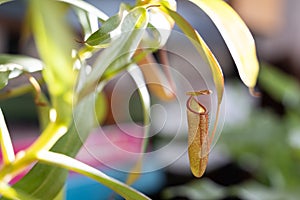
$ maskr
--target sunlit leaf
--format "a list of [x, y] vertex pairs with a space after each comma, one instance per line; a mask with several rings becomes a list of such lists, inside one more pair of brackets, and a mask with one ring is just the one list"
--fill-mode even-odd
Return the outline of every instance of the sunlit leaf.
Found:
[[149, 139], [150, 123], [150, 112], [151, 102], [150, 95], [145, 82], [144, 77], [140, 69], [137, 65], [133, 64], [128, 70], [128, 71], [135, 83], [138, 89], [138, 92], [141, 100], [143, 112], [143, 121], [144, 125], [143, 130], [144, 133], [139, 157], [132, 169], [130, 170], [126, 183], [130, 185], [134, 183], [140, 177], [141, 169], [142, 171], [143, 158], [143, 154], [146, 150], [148, 143]]
[[81, 25], [83, 30], [84, 40], [85, 40], [94, 32], [99, 29], [98, 20], [99, 19], [95, 16], [85, 11], [78, 8], [76, 8], [74, 9], [78, 17], [80, 24]]
[[191, 41], [199, 52], [204, 58], [208, 63], [211, 69], [213, 77], [218, 96], [218, 101], [219, 105], [222, 100], [224, 88], [224, 80], [222, 71], [220, 66], [218, 62], [213, 54], [203, 39], [198, 33], [184, 18], [174, 11], [171, 10], [165, 7], [166, 8], [166, 12], [174, 19], [176, 23], [183, 32]]
[[40, 152], [38, 155], [38, 159], [42, 162], [46, 163], [46, 164], [58, 166], [71, 170], [84, 175], [97, 181], [110, 188], [125, 198], [129, 200], [145, 200], [150, 199], [144, 195], [136, 190], [125, 184], [121, 182], [106, 175], [100, 171], [96, 169], [77, 160], [62, 154], [51, 152]]
[[225, 1], [221, 0], [189, 0], [202, 9], [212, 20], [220, 32], [235, 62], [242, 80], [248, 87], [253, 88], [256, 84], [259, 68], [258, 60], [257, 60], [255, 43], [253, 38], [249, 30], [245, 24], [239, 16]]
[[[33, 34], [36, 41], [37, 47], [40, 55], [45, 64], [45, 67], [42, 73], [48, 88], [51, 98], [53, 107], [54, 107], [57, 113], [57, 121], [61, 121], [63, 123], [69, 123], [70, 117], [72, 110], [73, 91], [75, 80], [75, 74], [73, 70], [73, 61], [71, 56], [72, 46], [74, 41], [70, 29], [65, 20], [65, 11], [62, 6], [58, 2], [46, 0], [48, 1], [31, 0], [29, 5], [31, 13], [31, 22], [33, 30]], [[45, 9], [52, 11], [50, 12], [44, 12]]]
[[108, 70], [104, 73], [109, 73], [116, 70], [121, 67], [129, 63], [132, 56], [135, 50], [138, 46], [141, 40], [146, 27], [148, 22], [148, 17], [146, 9], [142, 7], [137, 7], [129, 12], [124, 19], [121, 25], [121, 35], [115, 36], [118, 37], [111, 46], [103, 50], [95, 62], [94, 67], [91, 73], [87, 77], [87, 81], [81, 90], [81, 94], [79, 95], [79, 99], [89, 93], [94, 91], [101, 77], [105, 70]]
[[102, 92], [100, 93], [95, 95], [95, 113], [97, 121], [97, 123], [101, 124], [105, 121], [108, 111], [108, 104], [106, 94], [105, 96], [104, 92]]
[[[149, 16], [149, 22], [159, 33], [160, 37], [158, 41], [159, 41], [159, 47], [163, 47], [166, 43], [169, 37], [174, 26], [174, 20], [163, 12], [161, 11], [159, 7], [153, 7], [148, 9], [150, 13]], [[173, 10], [176, 10], [176, 1], [174, 6]]]
[[84, 36], [85, 40], [88, 37], [99, 28], [99, 24], [98, 26], [99, 21], [105, 21], [109, 18], [106, 14], [96, 7], [84, 1], [80, 0], [57, 0], [59, 1], [67, 3], [73, 6], [76, 13], [79, 19], [79, 20], [84, 32]]
[[111, 42], [110, 32], [116, 29], [119, 25], [121, 21], [122, 17], [122, 15], [120, 14], [118, 14], [111, 17], [106, 21], [103, 23], [99, 30], [98, 30], [91, 35], [86, 41], [87, 44], [91, 46], [95, 46], [99, 47], [106, 46]]
[[3, 161], [4, 164], [7, 165], [9, 164], [15, 160], [15, 156], [13, 147], [6, 123], [1, 109], [0, 110], [0, 142], [2, 155]]
[[135, 54], [134, 55], [130, 60], [126, 62], [127, 59], [120, 62], [116, 61], [111, 65], [109, 66], [113, 68], [112, 70], [106, 70], [100, 80], [100, 82], [102, 81], [106, 81], [112, 78], [122, 71], [126, 70], [130, 66], [139, 62], [144, 59], [147, 55], [153, 53], [154, 50], [155, 52], [155, 49], [145, 49], [142, 51], [136, 50]]
[[178, 26], [189, 39], [196, 48], [200, 55], [202, 55], [209, 65], [212, 72], [213, 80], [216, 88], [217, 94], [218, 105], [217, 106], [216, 115], [214, 124], [210, 140], [212, 141], [217, 128], [218, 121], [220, 113], [220, 108], [222, 101], [224, 89], [224, 79], [222, 71], [220, 66], [218, 62], [213, 54], [207, 45], [202, 38], [194, 28], [180, 15], [176, 12], [166, 7], [163, 8], [165, 8], [165, 12], [169, 14], [175, 21]]
[[5, 3], [13, 1], [14, 0], [0, 0], [0, 5]]
[[87, 12], [87, 13], [91, 13], [96, 16], [100, 19], [104, 21], [106, 21], [109, 17], [103, 12], [99, 9], [92, 5], [84, 1], [80, 0], [56, 0], [58, 1], [67, 3], [83, 10]]

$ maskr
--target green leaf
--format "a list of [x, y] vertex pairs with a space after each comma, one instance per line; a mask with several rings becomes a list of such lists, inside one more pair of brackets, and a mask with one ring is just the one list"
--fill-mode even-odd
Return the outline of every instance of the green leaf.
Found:
[[98, 30], [91, 35], [86, 41], [87, 44], [91, 46], [95, 46], [99, 48], [105, 47], [109, 45], [111, 41], [110, 32], [114, 30], [118, 27], [120, 23], [122, 18], [122, 14], [121, 13], [111, 17], [106, 21], [103, 23], [99, 30]]
[[15, 156], [13, 147], [9, 133], [5, 121], [1, 108], [0, 111], [0, 141], [2, 156], [4, 165], [8, 165], [9, 164], [15, 160]]
[[211, 69], [214, 81], [218, 96], [218, 103], [220, 104], [222, 100], [224, 89], [224, 80], [222, 71], [220, 66], [218, 62], [213, 54], [203, 39], [193, 27], [181, 16], [176, 12], [165, 7], [165, 11], [172, 17], [177, 25], [190, 40], [196, 48], [201, 55], [202, 55], [209, 65]]
[[135, 83], [138, 89], [138, 92], [141, 100], [143, 113], [143, 121], [144, 125], [143, 132], [144, 132], [141, 149], [140, 154], [141, 152], [141, 154], [132, 169], [130, 170], [126, 183], [130, 185], [132, 184], [139, 178], [142, 168], [143, 153], [145, 152], [148, 144], [149, 139], [150, 123], [150, 113], [151, 101], [149, 92], [146, 86], [146, 85], [143, 74], [139, 67], [135, 64], [133, 64], [128, 70], [128, 71]]
[[[142, 7], [137, 7], [129, 12], [124, 19], [121, 25], [121, 34], [116, 37], [119, 37], [115, 39], [111, 46], [103, 50], [95, 62], [94, 67], [91, 73], [87, 75], [87, 81], [80, 90], [79, 99], [83, 98], [86, 95], [94, 91], [97, 86], [100, 79], [103, 74], [110, 73], [111, 71], [115, 71], [119, 68], [122, 67], [130, 62], [130, 59], [137, 48], [143, 36], [143, 34], [148, 23], [148, 17], [146, 9]], [[108, 69], [108, 71], [104, 71]]]
[[106, 70], [100, 80], [100, 82], [104, 82], [110, 79], [115, 76], [122, 71], [128, 69], [129, 66], [137, 63], [144, 59], [147, 55], [152, 53], [156, 50], [154, 49], [148, 49], [148, 48], [142, 51], [136, 51], [134, 56], [127, 62], [125, 61], [128, 59], [121, 61], [123, 59], [119, 59], [110, 65], [110, 69]]
[[62, 167], [73, 171], [84, 175], [97, 181], [110, 188], [125, 198], [129, 200], [145, 200], [150, 199], [144, 195], [136, 190], [125, 184], [121, 182], [106, 175], [100, 171], [96, 169], [77, 160], [62, 154], [51, 152], [50, 152], [43, 151], [38, 154], [38, 160], [47, 164]]
[[80, 0], [56, 0], [62, 2], [67, 3], [91, 14], [94, 15], [100, 19], [104, 21], [106, 21], [109, 17], [103, 12], [97, 8], [90, 4], [84, 1]]
[[177, 25], [190, 40], [196, 48], [200, 55], [202, 55], [209, 65], [212, 72], [212, 74], [214, 82], [217, 92], [218, 106], [217, 105], [216, 115], [215, 119], [214, 126], [211, 136], [211, 140], [212, 140], [216, 131], [219, 117], [221, 103], [222, 101], [224, 89], [224, 81], [223, 74], [218, 62], [213, 54], [203, 39], [198, 33], [181, 15], [165, 6], [164, 7], [164, 11], [172, 17]]
[[99, 28], [98, 22], [98, 18], [85, 11], [78, 8], [76, 8], [74, 9], [78, 17], [78, 18], [83, 30], [84, 39], [86, 39], [94, 32]]
[[8, 2], [12, 1], [14, 0], [0, 0], [0, 5]]
[[84, 32], [84, 38], [88, 37], [99, 28], [99, 24], [98, 26], [99, 21], [106, 21], [109, 17], [103, 12], [97, 8], [90, 4], [84, 1], [80, 0], [57, 0], [62, 2], [67, 3], [73, 6], [76, 13], [79, 19], [79, 20]]
[[256, 84], [257, 79], [259, 70], [259, 66], [256, 54], [256, 49], [254, 40], [249, 30], [243, 21], [239, 16], [225, 1], [221, 0], [189, 0], [200, 8], [209, 16], [216, 26], [220, 32], [235, 62], [242, 80], [249, 88], [253, 88]]
[[0, 89], [4, 88], [8, 83], [10, 71], [7, 70], [3, 72], [1, 70], [0, 72]]
[[[29, 193], [33, 196], [38, 199], [48, 200], [52, 200], [61, 190], [65, 183], [68, 174], [67, 170], [57, 167], [50, 166], [42, 164], [37, 164], [31, 169], [29, 173], [25, 175], [22, 179], [13, 186], [13, 188], [25, 191]], [[94, 96], [90, 95], [81, 101], [76, 107], [74, 113], [74, 118], [72, 123], [68, 131], [55, 145], [51, 150], [52, 151], [64, 154], [73, 157], [77, 154], [83, 143], [94, 126], [95, 122], [94, 115]]]
[[[65, 15], [66, 15], [64, 7], [60, 4], [54, 1], [49, 1], [31, 0], [29, 5], [31, 13], [31, 21], [33, 30], [33, 34], [36, 41], [37, 47], [40, 55], [45, 64], [45, 68], [42, 72], [49, 91], [53, 106], [56, 111], [57, 115], [56, 121], [59, 121], [68, 125], [72, 114], [73, 89], [75, 81], [75, 73], [73, 70], [73, 60], [71, 56], [73, 37], [70, 29], [65, 20]], [[48, 12], [44, 12], [46, 8]]]
[[100, 92], [100, 93], [95, 94], [95, 113], [97, 121], [97, 124], [101, 124], [105, 121], [108, 111], [108, 104], [106, 94], [105, 96], [104, 92]]

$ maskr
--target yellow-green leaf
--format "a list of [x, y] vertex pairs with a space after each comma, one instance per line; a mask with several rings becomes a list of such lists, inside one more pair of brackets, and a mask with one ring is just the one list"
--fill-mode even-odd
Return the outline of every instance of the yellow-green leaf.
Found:
[[8, 2], [13, 1], [11, 0], [0, 0], [0, 5]]
[[145, 81], [146, 81], [143, 77], [143, 73], [137, 65], [133, 64], [133, 66], [132, 64], [128, 70], [128, 71], [136, 85], [138, 89], [138, 91], [142, 105], [143, 113], [143, 120], [144, 126], [143, 131], [144, 133], [142, 142], [141, 147], [140, 155], [138, 159], [135, 164], [129, 172], [129, 174], [125, 183], [130, 185], [134, 183], [140, 176], [143, 165], [143, 154], [146, 150], [149, 140], [149, 136], [150, 128], [149, 123], [150, 125], [150, 113], [151, 101], [149, 92], [147, 88], [142, 86], [146, 85]]
[[[61, 3], [49, 0], [31, 0], [29, 4], [32, 18], [31, 21], [33, 33], [40, 56], [45, 64], [45, 66], [42, 72], [43, 76], [48, 87], [53, 106], [56, 110], [57, 114], [57, 120], [67, 124], [69, 122], [72, 111], [73, 90], [75, 82], [75, 73], [73, 70], [73, 60], [71, 56], [73, 42], [75, 41], [70, 28], [65, 20], [66, 15], [66, 11]], [[51, 12], [45, 12], [45, 10], [51, 10]]]
[[222, 100], [224, 88], [224, 80], [222, 71], [220, 66], [218, 62], [213, 54], [203, 39], [198, 33], [181, 15], [174, 11], [165, 7], [164, 11], [170, 15], [174, 20], [178, 26], [183, 32], [190, 40], [200, 54], [202, 55], [209, 65], [211, 69], [214, 82], [217, 91], [218, 99], [218, 104], [220, 104]]
[[199, 7], [209, 16], [216, 26], [220, 32], [235, 62], [242, 80], [249, 88], [253, 88], [256, 83], [259, 70], [259, 66], [256, 54], [256, 49], [254, 40], [249, 30], [243, 21], [239, 16], [227, 3], [222, 0], [188, 0], [190, 1]]
[[212, 74], [217, 93], [217, 101], [218, 101], [215, 120], [213, 128], [211, 135], [210, 142], [213, 140], [217, 127], [220, 111], [221, 104], [223, 96], [224, 88], [224, 79], [222, 71], [220, 66], [218, 62], [213, 54], [203, 39], [193, 27], [180, 15], [176, 12], [172, 10], [168, 9], [168, 7], [164, 6], [164, 11], [170, 15], [174, 20], [178, 26], [183, 32], [190, 40], [195, 47], [199, 53], [206, 60], [210, 67]]
[[120, 195], [129, 200], [149, 200], [150, 198], [139, 192], [133, 188], [115, 179], [110, 177], [98, 170], [75, 159], [67, 156], [66, 155], [53, 152], [41, 151], [38, 155], [38, 159], [42, 162], [50, 165], [62, 167], [68, 169], [86, 176], [95, 180], [113, 190], [119, 194]]

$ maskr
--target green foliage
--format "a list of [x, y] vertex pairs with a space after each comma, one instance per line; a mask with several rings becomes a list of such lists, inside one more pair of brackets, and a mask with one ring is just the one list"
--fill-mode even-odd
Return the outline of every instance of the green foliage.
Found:
[[[104, 174], [100, 171], [79, 161], [74, 158], [98, 120], [104, 117], [98, 113], [97, 120], [94, 111], [94, 104], [98, 109], [107, 106], [105, 102], [97, 99], [105, 84], [114, 76], [124, 70], [129, 70], [135, 67], [137, 63], [150, 53], [164, 45], [169, 35], [163, 36], [155, 22], [150, 22], [150, 15], [160, 14], [171, 32], [175, 22], [195, 46], [200, 55], [202, 55], [210, 66], [218, 97], [218, 106], [214, 128], [216, 126], [219, 113], [219, 108], [223, 98], [224, 82], [221, 69], [216, 59], [205, 42], [197, 32], [181, 15], [176, 12], [176, 2], [171, 0], [137, 1], [136, 6], [121, 5], [118, 13], [110, 18], [100, 10], [86, 2], [78, 0], [29, 0], [28, 5], [30, 27], [41, 60], [17, 55], [0, 55], [0, 89], [5, 88], [8, 83], [24, 73], [28, 75], [31, 87], [21, 85], [7, 93], [2, 93], [0, 98], [10, 98], [34, 91], [35, 99], [38, 108], [41, 130], [41, 134], [32, 145], [17, 155], [14, 155], [8, 131], [5, 124], [4, 117], [0, 114], [0, 139], [3, 158], [3, 162], [0, 168], [0, 193], [3, 199], [61, 199], [63, 195], [63, 189], [68, 170], [77, 172], [93, 179], [110, 188], [127, 199], [150, 199], [129, 186]], [[254, 48], [253, 39], [248, 30], [235, 12], [223, 1], [192, 1], [211, 17], [223, 35], [236, 62], [242, 79], [248, 87], [254, 87], [256, 80], [258, 68]], [[84, 41], [81, 47], [77, 50], [72, 29], [66, 19], [67, 14], [70, 9], [74, 9], [84, 33]], [[150, 100], [148, 89], [140, 89], [139, 93], [142, 101], [145, 125], [149, 123]], [[36, 164], [22, 179], [12, 186], [7, 183], [24, 169], [32, 164]], [[138, 86], [147, 84], [141, 71], [131, 76]], [[43, 80], [39, 82], [29, 74], [37, 71], [41, 72]], [[46, 84], [49, 98], [44, 95], [39, 84]], [[136, 168], [132, 173], [139, 172], [142, 164], [140, 160]], [[144, 139], [141, 151], [145, 151], [148, 140]], [[156, 36], [149, 40], [145, 37], [146, 32]], [[90, 65], [87, 60], [93, 56], [96, 60]], [[231, 31], [238, 28], [239, 32], [238, 36]], [[136, 177], [130, 178], [129, 183], [134, 182]], [[145, 128], [144, 135], [148, 135], [148, 128]], [[1, 4], [9, 1], [1, 0]], [[238, 19], [238, 23], [230, 22]], [[223, 23], [217, 23], [219, 18]], [[243, 50], [248, 48], [251, 52], [245, 51]]]

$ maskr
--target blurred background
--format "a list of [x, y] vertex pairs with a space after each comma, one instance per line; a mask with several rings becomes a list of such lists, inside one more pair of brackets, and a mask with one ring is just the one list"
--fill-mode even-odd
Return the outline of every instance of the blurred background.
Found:
[[[146, 173], [133, 185], [154, 199], [195, 199], [212, 200], [216, 199], [266, 200], [299, 199], [300, 175], [300, 53], [300, 0], [233, 0], [227, 1], [241, 16], [249, 27], [256, 41], [258, 55], [261, 67], [258, 83], [256, 90], [261, 93], [261, 97], [252, 97], [240, 80], [238, 74], [228, 50], [214, 25], [205, 14], [190, 3], [184, 0], [178, 0], [178, 10], [201, 34], [217, 57], [224, 71], [226, 84], [226, 91], [225, 100], [222, 132], [211, 152], [207, 170], [201, 179], [194, 178], [190, 172], [186, 151], [187, 139], [187, 132], [184, 107], [177, 110], [178, 105], [183, 105], [183, 97], [178, 99], [174, 102], [161, 102], [153, 96], [152, 100], [157, 106], [153, 111], [151, 130], [156, 133], [151, 138], [149, 147], [151, 151], [160, 150], [162, 146], [169, 145], [167, 149], [150, 161], [146, 159], [144, 166]], [[18, 1], [0, 6], [0, 53], [24, 54], [37, 57], [32, 38], [24, 42], [23, 25], [26, 7], [26, 1]], [[36, 137], [39, 132], [35, 107], [31, 94], [12, 99], [0, 100], [0, 106], [4, 113], [16, 145], [24, 144], [25, 139]], [[113, 116], [113, 109], [127, 98], [127, 91], [133, 91], [129, 98], [127, 108], [128, 112], [119, 118], [120, 122], [142, 122], [141, 104], [131, 81], [124, 76], [124, 80], [130, 84], [121, 84], [118, 97], [113, 98], [113, 92], [119, 79], [114, 80], [106, 87], [103, 96], [105, 102], [118, 101], [113, 104], [108, 103], [105, 117], [101, 122], [104, 132], [119, 135], [123, 130], [114, 126], [116, 120]], [[185, 39], [180, 35], [171, 35], [171, 40], [167, 45], [175, 54], [169, 53], [171, 67], [182, 74], [185, 79], [194, 80], [202, 87], [211, 83], [210, 78], [202, 78], [209, 76], [209, 70], [202, 60], [197, 57], [191, 46], [185, 45]], [[120, 155], [111, 151], [110, 147], [98, 138], [99, 143], [94, 143], [100, 130], [95, 130], [92, 136], [87, 142], [88, 148], [79, 154], [79, 158], [98, 167], [107, 173], [124, 181], [126, 177], [126, 173], [103, 164], [97, 152], [106, 152], [114, 157], [113, 161], [108, 161], [114, 166], [126, 166], [126, 159], [121, 159]], [[81, 195], [90, 195], [90, 199], [103, 199], [114, 198], [111, 191], [90, 180], [71, 173], [67, 186], [67, 199], [81, 199]], [[94, 5], [104, 11], [110, 16], [117, 12], [121, 1], [88, 0]], [[120, 137], [114, 141], [128, 151], [135, 151], [141, 143], [138, 141]], [[193, 68], [197, 68], [202, 77], [191, 77]], [[192, 71], [179, 71], [182, 64]], [[15, 80], [28, 85], [26, 78]], [[142, 131], [130, 127], [125, 130]], [[74, 22], [74, 30], [80, 31]], [[167, 167], [162, 167], [161, 163], [166, 163]], [[133, 0], [124, 1], [133, 4]]]

